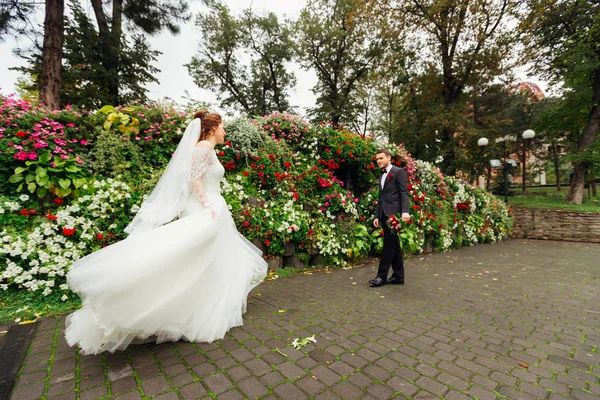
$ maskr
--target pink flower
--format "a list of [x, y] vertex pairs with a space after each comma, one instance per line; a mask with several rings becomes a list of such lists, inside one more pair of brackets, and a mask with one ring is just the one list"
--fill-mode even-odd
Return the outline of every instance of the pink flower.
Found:
[[62, 159], [69, 159], [69, 156], [64, 154], [61, 154], [60, 157]]
[[89, 143], [85, 140], [82, 140], [81, 139], [80, 144], [85, 146], [86, 145]]
[[38, 158], [36, 157], [38, 157], [36, 153], [32, 152], [28, 154], [29, 161], [30, 160], [34, 160]]

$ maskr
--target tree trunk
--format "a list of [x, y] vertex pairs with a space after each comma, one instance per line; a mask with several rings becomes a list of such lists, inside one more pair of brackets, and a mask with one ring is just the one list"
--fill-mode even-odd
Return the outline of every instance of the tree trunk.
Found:
[[120, 76], [119, 78], [120, 68], [120, 49], [122, 33], [122, 0], [113, 0], [112, 19], [112, 28], [111, 30], [109, 52], [108, 56], [109, 74], [110, 78], [109, 83], [109, 93], [111, 97], [113, 106], [117, 106], [120, 102], [119, 89]]
[[[594, 71], [593, 94], [593, 100], [594, 104], [587, 123], [581, 136], [578, 148], [578, 154], [587, 151], [598, 135], [600, 127], [600, 68]], [[585, 180], [585, 174], [587, 167], [585, 162], [579, 161], [574, 164], [574, 175], [567, 198], [567, 202], [575, 204], [581, 204], [583, 200], [583, 196]]]
[[44, 38], [43, 43], [42, 70], [40, 80], [40, 99], [50, 109], [55, 110], [60, 108], [60, 95], [62, 75], [62, 61], [64, 34], [64, 0], [46, 0], [45, 5]]
[[551, 148], [552, 146], [553, 154], [553, 162], [555, 171], [556, 179], [556, 183], [557, 191], [561, 192], [560, 174], [559, 165], [558, 146], [556, 143], [552, 143]]

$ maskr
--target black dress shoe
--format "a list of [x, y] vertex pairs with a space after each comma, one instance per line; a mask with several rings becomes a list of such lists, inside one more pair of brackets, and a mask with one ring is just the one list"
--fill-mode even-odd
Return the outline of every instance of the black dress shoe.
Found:
[[371, 280], [369, 280], [369, 282], [372, 286], [373, 287], [379, 287], [384, 285], [387, 283], [386, 280], [383, 279], [379, 277], [376, 278]]
[[395, 277], [390, 277], [392, 278], [388, 279], [387, 283], [392, 284], [397, 284], [404, 285], [404, 279], [402, 279]]

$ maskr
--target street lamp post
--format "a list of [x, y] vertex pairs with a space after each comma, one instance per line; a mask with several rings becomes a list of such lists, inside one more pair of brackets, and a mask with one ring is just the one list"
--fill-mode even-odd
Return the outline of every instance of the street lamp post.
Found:
[[522, 186], [522, 191], [525, 192], [526, 190], [526, 163], [527, 141], [530, 140], [535, 137], [535, 133], [533, 130], [530, 129], [526, 130], [522, 133], [523, 141], [523, 157]]
[[[487, 146], [489, 142], [487, 138], [483, 137], [477, 141], [478, 146], [482, 149], [486, 146]], [[478, 180], [479, 182], [479, 178], [478, 176]], [[484, 171], [485, 173], [485, 170]], [[485, 180], [484, 181], [485, 183]]]
[[515, 141], [517, 136], [511, 135], [507, 135], [496, 139], [496, 143], [503, 142], [503, 153], [504, 163], [503, 167], [504, 179], [504, 199], [507, 204], [508, 202], [508, 172], [511, 167], [511, 162], [514, 163], [514, 161], [509, 162], [507, 152], [506, 141]]

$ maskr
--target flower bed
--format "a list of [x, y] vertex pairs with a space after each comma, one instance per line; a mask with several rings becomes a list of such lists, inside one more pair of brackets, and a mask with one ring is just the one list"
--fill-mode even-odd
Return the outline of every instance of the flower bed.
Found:
[[[228, 143], [215, 149], [227, 171], [221, 187], [239, 231], [263, 249], [266, 256], [307, 265], [318, 262], [342, 266], [358, 258], [377, 254], [382, 248], [382, 231], [372, 226], [376, 204], [378, 171], [374, 158], [377, 148], [388, 147], [394, 154], [394, 163], [405, 168], [409, 177], [412, 222], [398, 227], [403, 250], [417, 255], [431, 246], [437, 251], [445, 251], [465, 245], [503, 240], [507, 235], [513, 220], [504, 204], [491, 195], [456, 179], [445, 177], [430, 163], [412, 159], [401, 145], [388, 146], [327, 124], [313, 125], [292, 114], [274, 114], [251, 121], [240, 119], [226, 122]], [[189, 120], [189, 116], [177, 111], [139, 104], [128, 107], [106, 107], [95, 112], [67, 109], [54, 112], [15, 98], [0, 96], [0, 156], [2, 163], [0, 174], [6, 180], [0, 186], [0, 289], [14, 289], [70, 297], [64, 276], [73, 261], [125, 237], [123, 230], [160, 175]]]

